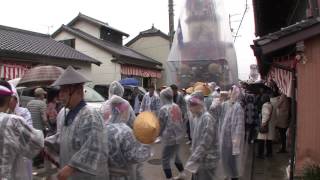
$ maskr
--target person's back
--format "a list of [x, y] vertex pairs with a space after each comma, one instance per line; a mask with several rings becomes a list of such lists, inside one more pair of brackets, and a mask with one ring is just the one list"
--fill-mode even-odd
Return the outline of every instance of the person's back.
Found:
[[4, 113], [0, 113], [0, 151], [1, 155], [0, 172], [0, 177], [10, 179], [24, 179], [23, 174], [26, 174], [21, 172], [17, 172], [18, 166], [19, 164], [16, 163], [16, 158], [12, 158], [21, 155], [30, 159], [37, 155], [43, 146], [43, 137], [42, 132], [36, 130], [26, 124], [21, 117], [15, 115], [11, 115]]
[[37, 99], [33, 99], [35, 100], [31, 100], [27, 105], [27, 109], [30, 111], [32, 119], [33, 125], [33, 127], [39, 130], [44, 130], [45, 128], [45, 121], [42, 114], [45, 113], [46, 115], [46, 104], [43, 100]]
[[111, 179], [118, 177], [125, 177], [134, 179], [135, 170], [134, 165], [140, 162], [147, 160], [150, 156], [150, 146], [141, 144], [142, 143], [138, 142], [133, 133], [132, 129], [123, 123], [111, 123], [105, 125], [104, 131], [108, 141], [108, 154], [109, 164]]
[[203, 114], [195, 119], [196, 123], [193, 136], [194, 141], [192, 141], [192, 152], [196, 152], [203, 142], [201, 139], [205, 140], [206, 144], [206, 147], [211, 147], [206, 149], [205, 150], [205, 155], [206, 153], [205, 160], [201, 162], [203, 166], [212, 168], [216, 168], [218, 160], [219, 160], [219, 148], [218, 129], [218, 121], [212, 117], [210, 113], [206, 111]]
[[0, 179], [5, 179], [22, 180], [29, 179], [25, 176], [27, 175], [25, 164], [19, 161], [20, 157], [33, 158], [43, 147], [44, 142], [42, 132], [34, 129], [26, 123], [22, 117], [6, 113], [9, 111], [13, 111], [15, 107], [13, 100], [17, 100], [13, 98], [14, 93], [11, 86], [8, 82], [0, 80]]
[[178, 105], [174, 103], [170, 104], [167, 104], [161, 107], [159, 112], [159, 116], [161, 127], [161, 136], [164, 143], [169, 145], [180, 144], [183, 139], [185, 130], [184, 129], [184, 125], [181, 111]]

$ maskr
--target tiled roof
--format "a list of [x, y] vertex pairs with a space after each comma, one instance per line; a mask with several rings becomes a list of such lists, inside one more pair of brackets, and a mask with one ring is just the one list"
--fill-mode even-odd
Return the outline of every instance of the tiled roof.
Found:
[[287, 27], [283, 28], [279, 31], [263, 36], [257, 40], [254, 41], [256, 41], [258, 45], [265, 45], [281, 38], [295, 33], [299, 31], [303, 30], [312, 26], [316, 24], [320, 24], [320, 17], [317, 18], [304, 20], [302, 21]]
[[162, 66], [162, 63], [143, 55], [127, 47], [116, 44], [105, 40], [99, 39], [78, 29], [72, 28], [65, 25], [64, 26], [63, 24], [57, 32], [63, 31], [63, 30], [68, 32], [85, 40], [111, 53], [116, 56], [123, 56], [127, 58], [136, 59], [137, 59], [143, 67], [143, 63], [147, 63], [152, 64], [155, 66], [157, 65]]
[[150, 29], [140, 32], [139, 35], [134, 38], [127, 43], [126, 46], [129, 46], [133, 44], [138, 40], [141, 38], [145, 37], [158, 36], [163, 37], [163, 38], [168, 40], [169, 41], [170, 39], [171, 38], [160, 30], [156, 28], [153, 25]]
[[293, 25], [283, 28], [279, 31], [263, 36], [260, 38], [256, 40], [254, 40], [254, 45], [251, 46], [255, 52], [255, 54], [267, 54], [295, 44], [300, 41], [303, 41], [312, 37], [320, 34], [320, 17], [316, 17], [318, 18], [308, 19], [304, 20]]
[[71, 22], [66, 25], [70, 27], [72, 26], [72, 25], [80, 19], [84, 20], [97, 25], [100, 26], [102, 26], [122, 34], [123, 35], [127, 37], [130, 35], [126, 33], [116, 29], [110, 26], [109, 25], [108, 23], [100, 21], [91, 17], [85, 15], [81, 13], [79, 13], [77, 17], [74, 18]]
[[62, 59], [71, 60], [76, 60], [85, 62], [92, 63], [99, 65], [102, 63], [66, 45], [62, 43], [56, 41], [47, 35], [29, 31], [19, 29], [0, 25], [0, 56], [5, 53], [25, 55], [36, 57], [46, 57]]

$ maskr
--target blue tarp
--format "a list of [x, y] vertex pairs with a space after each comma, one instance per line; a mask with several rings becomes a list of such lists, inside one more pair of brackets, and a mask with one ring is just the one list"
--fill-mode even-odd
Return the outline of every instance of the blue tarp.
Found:
[[129, 85], [138, 86], [139, 85], [139, 81], [137, 79], [133, 78], [126, 78], [119, 81], [119, 83], [123, 85]]

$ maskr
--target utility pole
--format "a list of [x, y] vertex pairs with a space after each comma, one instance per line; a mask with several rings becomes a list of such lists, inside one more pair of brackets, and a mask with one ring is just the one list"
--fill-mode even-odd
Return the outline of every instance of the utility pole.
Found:
[[170, 48], [171, 46], [173, 41], [174, 33], [174, 11], [173, 4], [173, 0], [168, 0], [169, 14], [169, 30], [170, 44]]

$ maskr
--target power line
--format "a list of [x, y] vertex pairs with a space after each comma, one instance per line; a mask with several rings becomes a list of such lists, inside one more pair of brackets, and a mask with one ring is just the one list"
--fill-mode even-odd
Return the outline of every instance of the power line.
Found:
[[248, 9], [248, 2], [247, 1], [249, 0], [246, 0], [245, 7], [245, 9], [241, 20], [236, 33], [234, 40], [234, 43], [236, 41], [238, 34], [242, 24], [243, 20]]

